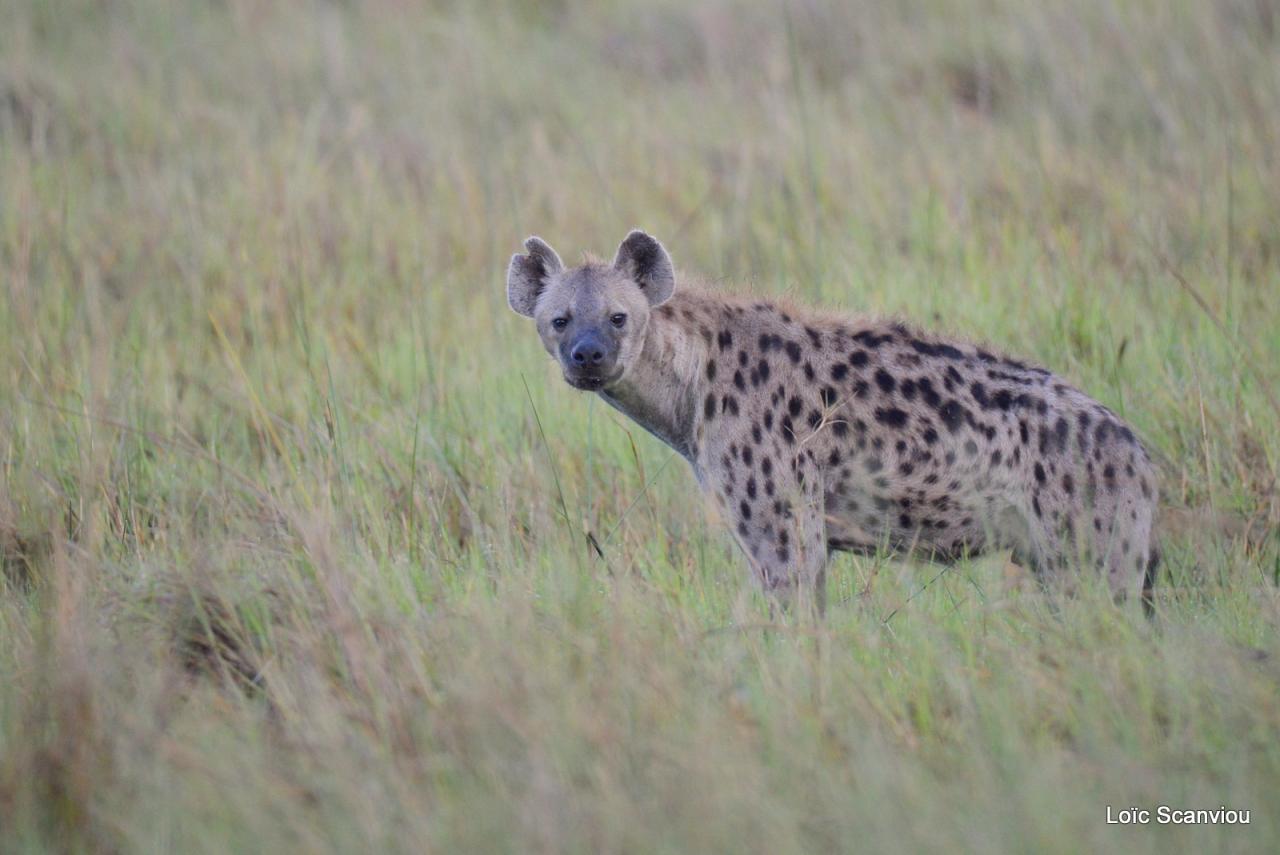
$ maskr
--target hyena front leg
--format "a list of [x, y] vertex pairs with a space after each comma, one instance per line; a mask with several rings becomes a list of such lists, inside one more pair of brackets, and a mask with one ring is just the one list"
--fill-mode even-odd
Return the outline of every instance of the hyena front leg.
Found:
[[746, 554], [757, 580], [765, 592], [785, 605], [797, 600], [814, 604], [821, 613], [825, 606], [825, 569], [828, 555], [820, 473], [811, 459], [800, 455], [793, 463], [785, 463], [751, 475], [730, 488], [733, 494], [725, 504], [734, 522], [734, 534]]

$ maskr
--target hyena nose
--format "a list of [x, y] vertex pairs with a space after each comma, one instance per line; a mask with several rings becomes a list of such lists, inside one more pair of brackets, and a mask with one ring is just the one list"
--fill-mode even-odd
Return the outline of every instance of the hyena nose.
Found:
[[578, 366], [597, 365], [603, 362], [605, 353], [598, 341], [589, 339], [578, 342], [571, 351], [571, 358]]

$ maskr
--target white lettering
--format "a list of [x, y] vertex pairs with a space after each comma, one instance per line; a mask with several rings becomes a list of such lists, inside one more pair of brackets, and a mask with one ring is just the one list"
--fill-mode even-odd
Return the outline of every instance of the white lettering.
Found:
[[1146, 824], [1150, 823], [1150, 811], [1134, 806], [1125, 808], [1115, 809], [1107, 805], [1107, 824], [1121, 824], [1125, 825]]
[[1172, 808], [1167, 805], [1159, 805], [1156, 810], [1156, 821], [1160, 824], [1184, 824], [1188, 825], [1211, 824], [1250, 824], [1250, 810], [1227, 809], [1225, 804], [1216, 809], [1180, 809]]

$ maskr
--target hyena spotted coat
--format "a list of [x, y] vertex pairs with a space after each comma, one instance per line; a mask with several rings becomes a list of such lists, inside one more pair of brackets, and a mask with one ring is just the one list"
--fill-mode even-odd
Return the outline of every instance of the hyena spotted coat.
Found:
[[1006, 547], [1043, 579], [1066, 579], [1069, 568], [1092, 565], [1103, 569], [1115, 594], [1148, 593], [1157, 561], [1151, 538], [1157, 487], [1153, 463], [1133, 432], [1111, 411], [1045, 369], [964, 343], [939, 339], [899, 323], [816, 314], [765, 300], [743, 299], [695, 289], [677, 290], [672, 262], [660, 242], [636, 230], [622, 242], [613, 261], [566, 268], [550, 245], [533, 236], [511, 260], [506, 284], [512, 309], [534, 319], [544, 345], [573, 387], [596, 393], [677, 451], [690, 463], [702, 488], [719, 503], [763, 588], [779, 594], [820, 583], [830, 551], [913, 553], [944, 561]]

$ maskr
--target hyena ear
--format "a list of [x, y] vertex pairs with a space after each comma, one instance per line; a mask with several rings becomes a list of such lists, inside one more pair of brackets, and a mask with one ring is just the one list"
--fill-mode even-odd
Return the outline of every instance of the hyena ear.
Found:
[[634, 279], [644, 292], [651, 306], [661, 305], [672, 295], [675, 285], [674, 269], [669, 255], [657, 240], [640, 230], [632, 230], [619, 246], [614, 262], [614, 267]]
[[509, 305], [516, 313], [532, 318], [537, 299], [545, 285], [548, 277], [563, 270], [563, 265], [559, 256], [547, 243], [535, 236], [531, 236], [524, 243], [527, 254], [516, 254], [511, 257], [507, 275], [507, 293]]

